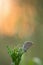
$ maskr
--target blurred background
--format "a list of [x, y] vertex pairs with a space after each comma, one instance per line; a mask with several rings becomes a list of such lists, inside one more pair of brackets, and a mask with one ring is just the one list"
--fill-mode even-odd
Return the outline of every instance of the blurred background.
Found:
[[21, 47], [24, 43], [26, 41], [31, 41], [35, 44], [23, 55], [21, 62], [21, 64], [19, 65], [29, 65], [28, 62], [28, 61], [34, 57], [40, 58], [42, 61], [43, 64], [43, 0], [0, 0], [0, 65], [11, 65], [11, 59], [9, 55], [8, 54], [6, 46], [8, 45], [9, 46], [12, 48], [17, 47]]

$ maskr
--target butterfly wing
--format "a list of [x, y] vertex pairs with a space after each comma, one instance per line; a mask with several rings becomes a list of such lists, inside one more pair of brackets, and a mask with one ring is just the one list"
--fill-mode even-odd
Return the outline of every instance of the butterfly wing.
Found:
[[28, 42], [25, 42], [23, 46], [23, 50], [26, 52], [32, 45], [32, 42], [26, 41]]

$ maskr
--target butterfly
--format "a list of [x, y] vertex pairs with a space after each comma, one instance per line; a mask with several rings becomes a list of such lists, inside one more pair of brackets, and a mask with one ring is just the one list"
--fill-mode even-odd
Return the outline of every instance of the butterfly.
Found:
[[25, 52], [31, 47], [33, 43], [31, 41], [28, 41], [24, 42], [24, 43], [23, 47], [22, 47]]

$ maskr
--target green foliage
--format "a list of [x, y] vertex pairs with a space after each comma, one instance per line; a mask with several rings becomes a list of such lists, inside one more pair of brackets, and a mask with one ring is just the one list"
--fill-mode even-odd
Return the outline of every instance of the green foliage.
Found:
[[[7, 46], [8, 52], [8, 53], [12, 59], [12, 65], [19, 65], [21, 60], [23, 60], [21, 58], [22, 56], [28, 49], [32, 44], [31, 42], [27, 42], [22, 46], [24, 47], [16, 48], [12, 49]], [[28, 63], [28, 65], [42, 65], [42, 62], [39, 58], [35, 57], [31, 59], [30, 59]], [[25, 52], [25, 50], [26, 50], [26, 51]]]
[[22, 56], [24, 52], [22, 48], [17, 48], [19, 49], [15, 48], [13, 50], [11, 49], [7, 46], [9, 55], [11, 56], [12, 60], [12, 61], [15, 65], [19, 65], [21, 59], [21, 55]]
[[28, 65], [42, 65], [42, 62], [39, 58], [35, 57], [33, 59], [29, 60], [29, 61]]
[[21, 60], [22, 55], [32, 46], [32, 42], [27, 41], [26, 43], [25, 41], [25, 45], [24, 43], [23, 47], [18, 48], [14, 48], [13, 50], [7, 46], [9, 55], [11, 56], [12, 60], [15, 65], [19, 65], [19, 64]]

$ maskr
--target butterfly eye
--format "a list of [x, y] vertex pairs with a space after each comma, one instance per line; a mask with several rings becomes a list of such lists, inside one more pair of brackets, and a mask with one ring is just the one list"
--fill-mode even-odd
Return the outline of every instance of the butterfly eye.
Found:
[[32, 42], [26, 41], [28, 42], [25, 42], [23, 46], [23, 50], [26, 51], [32, 46]]

